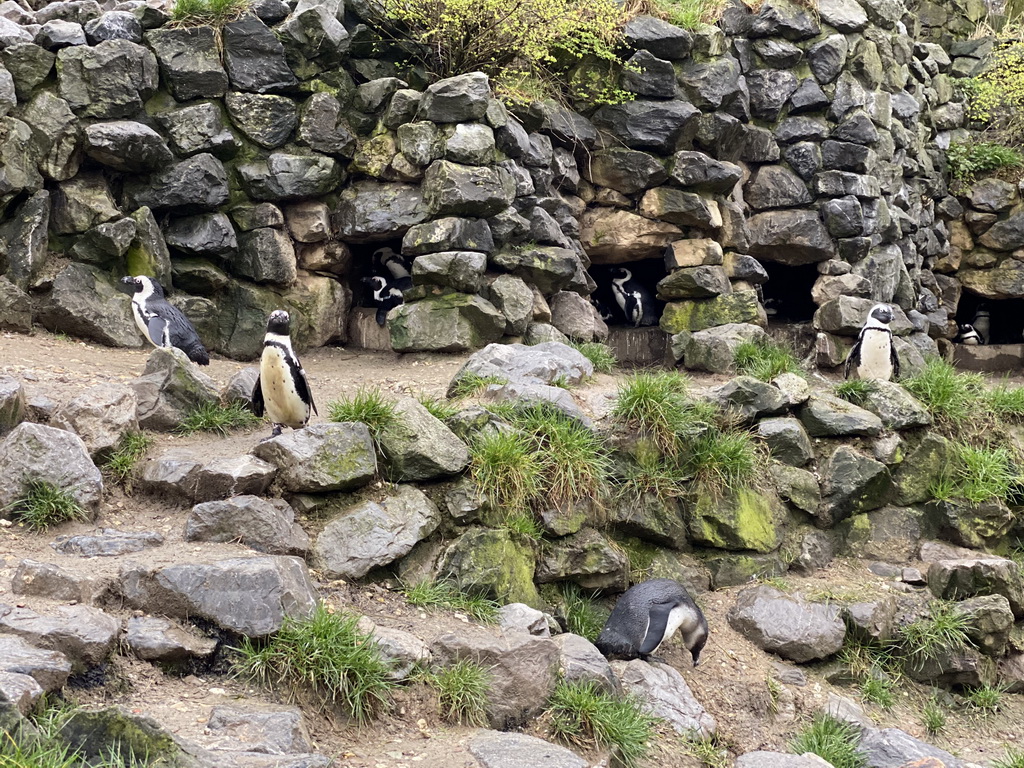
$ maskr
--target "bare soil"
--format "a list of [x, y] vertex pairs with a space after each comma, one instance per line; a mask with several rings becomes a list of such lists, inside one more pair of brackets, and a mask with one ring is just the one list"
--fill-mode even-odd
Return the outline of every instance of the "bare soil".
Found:
[[[740, 587], [711, 592], [699, 598], [712, 631], [700, 665], [694, 669], [677, 640], [664, 654], [666, 661], [681, 672], [697, 697], [718, 722], [718, 741], [730, 756], [760, 749], [786, 751], [789, 740], [834, 693], [860, 700], [859, 690], [829, 685], [820, 666], [803, 666], [804, 683], [787, 683], [774, 706], [765, 680], [795, 667], [761, 651], [730, 628], [726, 617]], [[197, 544], [181, 540], [186, 508], [157, 496], [129, 495], [110, 482], [95, 523], [69, 523], [39, 535], [16, 526], [0, 527], [0, 600], [45, 612], [53, 607], [44, 600], [11, 595], [11, 576], [24, 558], [52, 562], [102, 580], [113, 579], [125, 561], [138, 561], [153, 566], [185, 560], [207, 560], [249, 554], [249, 550], [234, 544]], [[410, 685], [397, 692], [391, 710], [367, 728], [329, 720], [307, 711], [306, 717], [317, 751], [335, 757], [338, 765], [355, 768], [469, 768], [476, 765], [466, 746], [475, 729], [441, 722], [433, 694], [423, 685]], [[213, 736], [203, 729], [214, 705], [266, 706], [284, 703], [277, 694], [255, 689], [217, 669], [184, 676], [167, 675], [148, 663], [120, 654], [113, 659], [102, 687], [68, 689], [67, 698], [82, 705], [118, 703], [154, 717], [172, 733], [214, 747]], [[20, 377], [32, 402], [44, 398], [63, 403], [87, 386], [104, 381], [127, 382], [141, 374], [150, 352], [106, 348], [38, 331], [32, 335], [0, 334], [0, 373]], [[441, 397], [465, 355], [401, 354], [320, 348], [301, 355], [324, 420], [328, 402], [365, 386], [378, 386], [391, 393]], [[1002, 757], [1006, 745], [1024, 746], [1024, 696], [1004, 693], [1001, 711], [985, 717], [969, 710], [958, 695], [948, 699], [947, 726], [938, 737], [928, 737], [921, 722], [921, 706], [935, 694], [931, 688], [908, 682], [899, 688], [896, 705], [889, 712], [861, 700], [868, 715], [881, 727], [897, 727], [979, 764]], [[385, 585], [320, 581], [318, 585], [329, 604], [358, 612], [383, 625], [404, 629], [426, 639], [458, 626], [466, 617], [416, 610]], [[101, 527], [159, 532], [166, 538], [163, 546], [120, 557], [83, 559], [58, 554], [49, 546], [56, 536], [96, 530]], [[863, 561], [841, 560], [810, 577], [785, 577], [792, 592], [870, 595], [892, 589], [892, 583], [871, 573]], [[263, 427], [227, 437], [157, 435], [153, 454], [178, 444], [207, 455], [246, 453], [267, 428]], [[608, 411], [620, 374], [599, 377], [574, 393], [596, 418]], [[652, 765], [688, 768], [702, 765], [673, 732], [661, 733]], [[246, 364], [216, 358], [205, 371], [221, 386]], [[608, 765], [607, 756], [593, 750], [583, 752], [594, 765]], [[542, 718], [525, 729], [544, 738], [546, 726]], [[720, 382], [722, 377], [694, 377], [698, 387]], [[312, 533], [322, 522], [299, 519]], [[112, 611], [126, 618], [129, 610]]]

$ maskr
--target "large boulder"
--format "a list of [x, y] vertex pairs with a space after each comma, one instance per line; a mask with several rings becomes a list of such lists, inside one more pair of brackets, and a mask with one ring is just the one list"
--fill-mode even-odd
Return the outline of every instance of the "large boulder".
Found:
[[740, 290], [706, 299], [699, 299], [671, 301], [666, 304], [659, 323], [663, 330], [673, 335], [686, 331], [698, 331], [729, 324], [753, 324], [763, 326], [767, 325], [767, 317], [755, 290]]
[[0, 606], [0, 633], [20, 636], [36, 647], [59, 652], [72, 662], [72, 672], [81, 673], [106, 661], [114, 650], [120, 633], [120, 621], [104, 611], [86, 605], [57, 606], [50, 615], [41, 614], [25, 607]]
[[588, 255], [595, 263], [604, 264], [622, 263], [660, 256], [665, 247], [683, 236], [682, 230], [673, 224], [652, 220], [633, 212], [617, 208], [597, 207], [586, 209], [580, 220], [580, 239]]
[[462, 352], [478, 348], [495, 341], [503, 335], [506, 322], [505, 317], [489, 302], [477, 295], [454, 293], [402, 305], [389, 313], [389, 326], [392, 348], [396, 351], [423, 351]]
[[131, 315], [130, 301], [116, 289], [108, 275], [96, 268], [81, 264], [72, 263], [61, 270], [53, 281], [51, 291], [40, 304], [39, 317], [41, 324], [49, 330], [86, 338], [111, 346], [134, 348], [142, 347], [143, 342]]
[[163, 77], [176, 100], [184, 102], [199, 98], [216, 98], [225, 95], [229, 85], [228, 76], [221, 63], [220, 36], [212, 26], [197, 26], [193, 27], [165, 27], [145, 32], [145, 39], [156, 55]]
[[696, 699], [681, 674], [675, 669], [665, 663], [651, 663], [637, 659], [631, 661], [616, 661], [612, 663], [612, 669], [625, 691], [638, 697], [643, 708], [652, 715], [666, 721], [678, 733], [690, 738], [710, 738], [716, 731], [717, 725], [714, 719]]
[[74, 432], [82, 438], [92, 456], [97, 459], [104, 458], [112, 452], [126, 433], [138, 431], [139, 425], [136, 412], [137, 400], [134, 391], [126, 385], [107, 383], [87, 388], [69, 401], [59, 406], [50, 420], [50, 425]]
[[169, 430], [176, 428], [193, 411], [201, 406], [219, 403], [219, 392], [213, 380], [197, 370], [182, 350], [172, 347], [162, 347], [154, 350], [148, 360], [142, 376], [132, 382], [131, 386], [137, 398], [139, 426], [146, 429]]
[[841, 445], [834, 451], [822, 473], [824, 477], [822, 505], [817, 512], [815, 521], [820, 527], [829, 528], [848, 516], [882, 507], [887, 502], [892, 490], [891, 476], [887, 467], [880, 462], [865, 456], [849, 446]]
[[970, 559], [946, 559], [933, 562], [928, 567], [928, 584], [931, 591], [936, 597], [947, 599], [961, 599], [977, 595], [1001, 595], [1007, 599], [1015, 617], [1019, 619], [1024, 615], [1024, 582], [1019, 567], [1014, 561], [995, 557], [979, 557]]
[[98, 508], [103, 492], [103, 480], [100, 472], [91, 459], [85, 444], [76, 434], [54, 427], [25, 422], [15, 427], [0, 444], [0, 464], [4, 469], [0, 476], [0, 516], [7, 517], [9, 505], [24, 494], [29, 483], [36, 481], [45, 482], [69, 493], [84, 510], [92, 513]]
[[127, 40], [107, 40], [92, 46], [74, 46], [63, 48], [58, 52], [58, 92], [80, 116], [110, 119], [133, 116], [143, 109], [144, 103], [158, 88], [158, 72], [157, 59], [149, 49]]
[[534, 584], [535, 562], [533, 552], [505, 530], [481, 528], [471, 528], [464, 533], [445, 550], [439, 561], [438, 574], [452, 577], [462, 588], [494, 597], [502, 603], [519, 602], [538, 608], [544, 605]]
[[781, 541], [777, 526], [784, 520], [784, 511], [774, 495], [759, 493], [747, 488], [731, 489], [716, 497], [711, 494], [701, 494], [694, 505], [687, 512], [687, 526], [689, 537], [695, 542], [720, 549], [741, 550], [752, 550], [765, 553], [775, 550]]
[[735, 369], [735, 352], [743, 343], [767, 340], [767, 334], [760, 326], [750, 323], [727, 323], [695, 332], [682, 331], [672, 337], [672, 349], [677, 360], [682, 359], [686, 369], [707, 371], [713, 373], [727, 373]]
[[305, 556], [310, 548], [309, 537], [294, 519], [294, 510], [286, 501], [279, 499], [268, 501], [252, 495], [239, 495], [224, 500], [204, 502], [194, 506], [185, 521], [184, 540], [189, 541], [236, 542], [267, 554]]
[[255, 455], [278, 468], [278, 477], [286, 489], [295, 493], [319, 493], [358, 488], [370, 482], [377, 470], [376, 455], [366, 424], [347, 422], [343, 423], [319, 423], [260, 442], [254, 450]]
[[604, 589], [623, 590], [628, 586], [629, 564], [623, 551], [602, 534], [592, 528], [585, 528], [580, 531], [544, 544], [538, 559], [535, 578], [540, 583], [559, 581], [571, 581], [586, 589]]
[[0, 434], [8, 432], [24, 420], [28, 411], [28, 407], [25, 389], [20, 380], [10, 376], [0, 376]]
[[520, 766], [537, 766], [542, 765], [546, 768], [586, 768], [590, 764], [580, 756], [566, 748], [523, 733], [488, 730], [478, 730], [469, 743], [469, 750], [482, 768], [516, 768]]
[[334, 214], [334, 224], [343, 238], [354, 242], [369, 242], [391, 239], [429, 218], [430, 212], [419, 186], [366, 180], [352, 183], [341, 192]]
[[811, 396], [799, 413], [799, 418], [812, 437], [857, 436], [877, 436], [882, 430], [882, 423], [879, 417], [868, 411], [832, 395], [819, 393]]
[[839, 607], [830, 604], [810, 603], [787, 595], [771, 587], [754, 585], [741, 591], [728, 615], [729, 625], [764, 650], [778, 654], [784, 658], [800, 663], [826, 658], [842, 649], [846, 630]]
[[397, 400], [395, 404], [396, 422], [381, 435], [380, 444], [387, 463], [391, 479], [396, 482], [413, 482], [433, 479], [460, 473], [470, 461], [467, 446], [439, 420], [429, 413], [426, 408], [413, 398], [404, 397]]
[[502, 167], [469, 166], [438, 159], [426, 169], [423, 182], [423, 198], [429, 209], [436, 216], [456, 215], [461, 216], [487, 217], [499, 213], [511, 204], [515, 196], [515, 183], [511, 175]]
[[507, 381], [517, 381], [525, 383], [551, 385], [557, 380], [571, 386], [579, 384], [594, 374], [593, 364], [576, 349], [560, 342], [544, 342], [530, 346], [519, 344], [491, 344], [473, 354], [452, 378], [448, 391], [450, 395], [465, 376], [493, 377]]
[[57, 651], [37, 648], [22, 638], [4, 633], [0, 633], [0, 673], [10, 673], [30, 676], [45, 692], [58, 691], [65, 685], [72, 671], [72, 664], [65, 655]]

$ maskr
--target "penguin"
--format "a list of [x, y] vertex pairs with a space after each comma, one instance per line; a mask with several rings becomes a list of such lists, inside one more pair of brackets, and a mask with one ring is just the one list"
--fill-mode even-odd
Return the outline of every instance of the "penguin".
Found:
[[297, 430], [307, 425], [311, 413], [318, 413], [309, 388], [305, 373], [292, 347], [290, 339], [290, 315], [284, 310], [275, 310], [269, 316], [259, 368], [259, 373], [251, 395], [252, 409], [256, 416], [267, 415], [273, 425], [272, 438], [280, 435], [284, 425]]
[[374, 263], [379, 265], [381, 271], [385, 270], [391, 275], [390, 283], [401, 292], [413, 288], [413, 282], [410, 270], [411, 266], [406, 258], [387, 247], [382, 247], [373, 253]]
[[592, 294], [589, 298], [591, 304], [595, 309], [603, 321], [607, 324], [612, 322], [616, 319], [616, 315], [608, 305], [600, 298]]
[[617, 303], [625, 315], [627, 322], [636, 327], [654, 325], [657, 321], [655, 314], [654, 301], [652, 294], [645, 286], [638, 281], [633, 279], [631, 270], [621, 267], [613, 270], [612, 291]]
[[990, 343], [990, 331], [991, 323], [989, 310], [985, 304], [980, 304], [978, 308], [971, 324], [979, 336], [980, 344], [986, 345]]
[[876, 304], [870, 311], [867, 319], [859, 334], [858, 339], [846, 359], [844, 371], [845, 377], [849, 380], [851, 370], [856, 370], [857, 378], [866, 380], [871, 379], [888, 381], [898, 377], [900, 372], [900, 365], [889, 324], [894, 316], [890, 306], [886, 304]]
[[400, 305], [404, 302], [403, 292], [393, 283], [381, 276], [372, 276], [362, 278], [371, 288], [374, 304], [377, 308], [376, 321], [380, 326], [384, 326], [388, 312], [393, 308]]
[[653, 579], [636, 585], [627, 590], [619, 599], [595, 642], [596, 647], [607, 657], [628, 660], [639, 658], [645, 661], [662, 661], [651, 655], [677, 631], [681, 630], [684, 645], [691, 654], [694, 667], [698, 665], [701, 652], [708, 640], [708, 625], [702, 612], [681, 584], [671, 579]]
[[959, 343], [966, 345], [977, 345], [981, 344], [981, 339], [979, 334], [971, 324], [965, 324], [958, 327], [960, 332], [956, 340]]
[[162, 286], [155, 279], [142, 275], [137, 276], [126, 276], [121, 279], [119, 289], [132, 295], [132, 312], [136, 323], [145, 338], [156, 347], [175, 347], [181, 349], [190, 360], [200, 365], [209, 365], [209, 355], [192, 324], [180, 310], [167, 302]]

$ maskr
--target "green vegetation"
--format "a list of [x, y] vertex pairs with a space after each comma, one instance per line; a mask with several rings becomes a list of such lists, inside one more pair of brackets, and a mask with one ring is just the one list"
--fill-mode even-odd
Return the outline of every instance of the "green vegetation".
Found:
[[143, 432], [127, 432], [122, 435], [117, 447], [102, 466], [116, 481], [124, 483], [131, 478], [139, 461], [144, 458], [153, 442], [153, 437]]
[[266, 642], [244, 637], [235, 664], [235, 673], [267, 688], [283, 688], [291, 696], [310, 703], [322, 712], [330, 713], [337, 707], [360, 723], [365, 723], [383, 708], [394, 685], [388, 678], [389, 670], [372, 636], [357, 629], [359, 616], [343, 612], [333, 612], [321, 603], [308, 619], [286, 618], [280, 630]]
[[429, 413], [442, 422], [446, 421], [456, 415], [459, 411], [458, 406], [450, 400], [422, 395], [418, 398], [418, 402], [426, 408]]
[[939, 500], [962, 499], [975, 504], [994, 499], [1006, 500], [1018, 479], [1009, 450], [1003, 447], [995, 448], [974, 447], [963, 443], [953, 445], [955, 458], [947, 463], [943, 473], [930, 490], [932, 496]]
[[35, 531], [42, 531], [52, 526], [72, 520], [89, 520], [88, 514], [69, 491], [60, 488], [49, 482], [40, 480], [30, 480], [25, 485], [22, 495], [9, 504], [5, 510], [13, 520], [20, 522]]
[[612, 350], [608, 345], [598, 342], [593, 342], [577, 343], [575, 342], [571, 345], [587, 358], [594, 366], [595, 372], [600, 373], [611, 373], [617, 364], [617, 360]]
[[619, 386], [615, 405], [612, 414], [613, 418], [629, 432], [654, 443], [664, 455], [675, 456], [679, 451], [679, 442], [682, 436], [693, 434], [697, 428], [696, 408], [687, 397], [688, 380], [682, 373], [672, 371], [652, 373], [643, 372], [632, 375]]
[[765, 677], [765, 683], [768, 696], [768, 705], [767, 709], [770, 714], [775, 715], [779, 713], [779, 705], [784, 689], [783, 684], [770, 674]]
[[958, 80], [958, 84], [967, 96], [967, 116], [980, 124], [1003, 146], [1019, 146], [1024, 144], [1024, 26], [1018, 18], [1015, 23], [1008, 23], [996, 35], [995, 46], [984, 72], [976, 77]]
[[451, 389], [451, 397], [457, 399], [473, 396], [484, 390], [488, 386], [492, 384], [501, 385], [506, 384], [507, 380], [498, 376], [483, 376], [470, 372], [466, 372], [461, 374]]
[[220, 27], [238, 19], [248, 10], [251, 4], [251, 0], [176, 0], [171, 10], [171, 20], [179, 26], [197, 26], [206, 25]]
[[1024, 155], [1019, 150], [993, 142], [984, 141], [965, 143], [952, 142], [946, 152], [946, 156], [951, 178], [968, 186], [978, 177], [1007, 168], [1024, 168]]
[[584, 747], [592, 745], [613, 750], [624, 768], [637, 768], [651, 752], [656, 719], [644, 711], [636, 699], [628, 696], [620, 700], [600, 689], [595, 682], [573, 683], [562, 681], [557, 685], [547, 710], [552, 734], [568, 743]]
[[721, 747], [714, 736], [709, 736], [689, 741], [686, 745], [687, 752], [702, 763], [707, 768], [727, 768], [733, 763], [729, 760], [727, 751]]
[[922, 666], [927, 662], [939, 658], [943, 652], [973, 646], [967, 634], [968, 619], [958, 608], [955, 603], [943, 600], [931, 600], [928, 605], [928, 614], [903, 627], [899, 633], [898, 643], [903, 654], [913, 663]]
[[1003, 757], [997, 760], [992, 763], [992, 768], [1024, 768], [1024, 750], [1012, 747], [1008, 747]]
[[[932, 698], [923, 705], [921, 715], [922, 724], [929, 735], [934, 736], [942, 732], [946, 724], [946, 717], [942, 708], [939, 704], [936, 699]], [[1024, 768], [1023, 764], [1020, 768]]]
[[965, 692], [965, 697], [969, 706], [976, 711], [984, 716], [993, 714], [999, 710], [1001, 706], [1004, 692], [1002, 688], [984, 685]]
[[460, 660], [450, 666], [426, 675], [425, 680], [438, 694], [441, 715], [446, 721], [480, 727], [485, 726], [487, 722], [486, 713], [491, 676], [490, 672], [480, 665], [470, 660]]
[[408, 603], [414, 606], [431, 609], [449, 610], [464, 613], [481, 622], [493, 622], [496, 618], [500, 606], [493, 600], [461, 591], [458, 587], [450, 582], [442, 581], [425, 581], [402, 589]]
[[360, 422], [366, 425], [374, 444], [379, 447], [381, 438], [387, 430], [395, 425], [398, 419], [393, 401], [386, 397], [379, 388], [368, 388], [360, 387], [354, 395], [329, 402], [328, 407], [329, 419], [334, 422]]
[[835, 395], [847, 401], [856, 405], [863, 405], [866, 401], [868, 396], [875, 388], [874, 382], [870, 380], [852, 379], [841, 382], [833, 387]]
[[1002, 419], [1011, 419], [1017, 421], [1024, 419], [1024, 387], [1011, 387], [1005, 383], [984, 392], [984, 402], [990, 412]]
[[790, 743], [790, 751], [798, 755], [811, 752], [823, 758], [837, 768], [865, 768], [867, 761], [865, 755], [857, 748], [859, 737], [856, 728], [852, 725], [838, 720], [826, 714], [818, 714], [808, 727], [798, 733]]
[[640, 12], [647, 13], [664, 19], [675, 25], [685, 29], [694, 30], [707, 23], [712, 23], [720, 17], [725, 4], [724, 0], [642, 0], [634, 5]]
[[99, 756], [87, 756], [60, 738], [60, 729], [75, 712], [75, 708], [68, 706], [51, 706], [44, 697], [42, 708], [29, 716], [30, 722], [34, 729], [31, 733], [26, 729], [19, 732], [0, 731], [0, 768], [141, 768], [155, 763], [147, 755], [137, 756], [123, 745], [112, 744]]
[[250, 428], [259, 423], [260, 419], [240, 403], [235, 403], [225, 406], [218, 403], [206, 402], [189, 412], [175, 430], [178, 434], [188, 435], [197, 432], [212, 432], [225, 436], [232, 430]]
[[756, 466], [756, 452], [752, 436], [746, 432], [740, 431], [712, 429], [693, 442], [688, 460], [685, 465], [703, 491], [717, 493], [729, 488], [745, 484], [753, 478]]
[[763, 340], [756, 342], [752, 341], [744, 342], [737, 347], [734, 353], [734, 360], [738, 372], [768, 382], [783, 373], [804, 374], [799, 362], [791, 349], [772, 340]]
[[919, 374], [905, 379], [901, 382], [903, 387], [923, 403], [937, 421], [955, 424], [966, 420], [977, 413], [978, 405], [984, 390], [984, 379], [980, 374], [960, 372], [949, 363], [939, 358], [931, 358], [926, 363], [925, 367]]
[[535, 541], [543, 539], [544, 531], [540, 524], [531, 512], [519, 512], [508, 515], [503, 522], [502, 527], [511, 532], [526, 537]]
[[657, 448], [649, 443], [639, 443], [634, 448], [629, 460], [618, 469], [616, 478], [620, 485], [621, 493], [628, 496], [638, 497], [648, 492], [660, 498], [670, 498], [683, 496], [686, 491], [686, 483], [692, 479], [692, 474], [677, 462], [665, 458]]
[[592, 642], [596, 640], [608, 617], [608, 612], [597, 603], [594, 598], [585, 596], [579, 586], [570, 582], [565, 582], [560, 585], [564, 616], [567, 631], [584, 637]]
[[478, 436], [470, 443], [470, 474], [476, 484], [496, 508], [507, 510], [512, 515], [527, 509], [529, 501], [538, 495], [540, 487], [541, 467], [540, 457], [536, 455], [532, 441], [527, 434], [518, 431], [484, 433]]
[[888, 710], [895, 706], [895, 681], [887, 676], [870, 676], [863, 680], [860, 687], [861, 693], [865, 700]]

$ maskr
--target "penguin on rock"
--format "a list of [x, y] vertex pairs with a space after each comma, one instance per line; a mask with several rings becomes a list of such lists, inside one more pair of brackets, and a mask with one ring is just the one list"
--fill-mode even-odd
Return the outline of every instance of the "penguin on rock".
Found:
[[377, 325], [384, 326], [388, 312], [393, 308], [400, 305], [405, 301], [403, 293], [396, 284], [379, 275], [362, 278], [371, 287], [373, 303], [377, 308], [376, 319]]
[[698, 665], [701, 652], [708, 640], [708, 625], [702, 612], [681, 584], [671, 579], [653, 579], [636, 585], [627, 590], [618, 600], [595, 643], [596, 647], [608, 658], [630, 660], [639, 658], [645, 661], [662, 661], [651, 655], [679, 630], [684, 644], [691, 655], [694, 667]]
[[979, 334], [971, 324], [964, 324], [959, 327], [959, 334], [956, 340], [959, 343], [966, 345], [980, 345], [982, 342]]
[[260, 417], [266, 414], [273, 425], [272, 437], [280, 436], [283, 426], [299, 429], [306, 426], [312, 413], [317, 412], [304, 371], [292, 347], [290, 339], [290, 315], [284, 310], [275, 310], [269, 316], [259, 368], [259, 374], [254, 386], [251, 397], [253, 413]]
[[166, 300], [162, 286], [153, 278], [144, 275], [126, 276], [121, 279], [119, 289], [132, 295], [131, 303], [133, 316], [137, 325], [145, 338], [156, 347], [175, 347], [182, 350], [190, 360], [200, 365], [209, 365], [209, 356], [194, 327], [184, 314]]
[[641, 282], [633, 278], [631, 270], [621, 267], [613, 269], [612, 292], [616, 301], [626, 318], [627, 322], [636, 327], [654, 325], [657, 321], [653, 295]]
[[857, 379], [890, 381], [898, 377], [900, 372], [900, 363], [893, 341], [893, 335], [889, 325], [893, 317], [893, 310], [888, 304], [876, 304], [870, 311], [867, 319], [859, 334], [858, 339], [847, 357], [844, 370], [846, 379], [850, 378], [851, 371], [855, 371]]
[[381, 272], [386, 271], [390, 276], [389, 283], [400, 291], [406, 291], [413, 287], [413, 281], [410, 271], [411, 266], [407, 259], [388, 247], [383, 247], [376, 250], [373, 255], [373, 262], [379, 265]]

